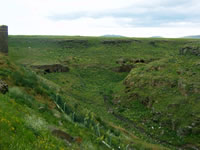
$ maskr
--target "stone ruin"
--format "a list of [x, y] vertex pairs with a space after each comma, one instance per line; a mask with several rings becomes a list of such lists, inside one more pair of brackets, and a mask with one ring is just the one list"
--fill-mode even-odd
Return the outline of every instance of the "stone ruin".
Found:
[[1, 26], [0, 27], [0, 52], [3, 53], [8, 54], [8, 26], [4, 25], [3, 25]]

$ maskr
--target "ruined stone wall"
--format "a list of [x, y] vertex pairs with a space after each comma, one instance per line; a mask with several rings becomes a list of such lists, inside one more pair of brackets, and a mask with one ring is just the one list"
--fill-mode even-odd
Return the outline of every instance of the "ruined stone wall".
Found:
[[7, 55], [8, 51], [8, 26], [3, 25], [1, 26], [0, 27], [0, 52], [2, 53], [6, 53]]

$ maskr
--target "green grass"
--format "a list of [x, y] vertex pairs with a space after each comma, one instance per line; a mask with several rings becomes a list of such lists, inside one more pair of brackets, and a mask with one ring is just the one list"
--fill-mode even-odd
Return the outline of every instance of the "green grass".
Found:
[[[199, 114], [200, 106], [199, 100], [200, 90], [199, 79], [200, 75], [199, 68], [199, 57], [191, 55], [179, 55], [179, 49], [187, 45], [198, 45], [200, 40], [176, 39], [146, 39], [91, 37], [31, 36], [9, 36], [9, 60], [4, 61], [4, 66], [0, 70], [0, 77], [10, 84], [10, 88], [8, 97], [16, 100], [17, 105], [22, 106], [36, 112], [42, 118], [46, 120], [47, 124], [53, 124], [59, 127], [57, 118], [52, 117], [52, 109], [55, 109], [55, 103], [59, 106], [56, 110], [63, 112], [66, 124], [62, 128], [69, 133], [75, 136], [80, 136], [83, 140], [81, 145], [72, 144], [75, 148], [98, 149], [110, 149], [102, 141], [110, 144], [113, 149], [128, 149], [128, 147], [139, 149], [162, 149], [166, 148], [173, 149], [180, 148], [199, 147]], [[69, 66], [70, 71], [66, 73], [61, 73], [41, 74], [32, 72], [30, 66], [35, 65], [54, 64], [59, 63]], [[120, 59], [143, 60], [149, 63], [143, 63], [131, 64], [135, 67], [129, 72], [115, 72], [115, 68], [121, 66], [115, 62]], [[130, 43], [106, 44], [102, 44], [102, 40], [134, 40]], [[45, 105], [45, 113], [36, 111], [39, 107]], [[85, 40], [85, 43], [78, 43], [77, 40]], [[11, 64], [11, 61], [18, 65]], [[71, 42], [65, 40], [75, 40]]]
[[[15, 65], [11, 62], [5, 56], [1, 56], [1, 71], [3, 70], [5, 74], [1, 74], [1, 78], [9, 84], [9, 92], [5, 95], [0, 94], [0, 116], [1, 120], [0, 125], [1, 132], [0, 143], [1, 149], [81, 149], [107, 149], [111, 148], [118, 149], [119, 145], [123, 150], [128, 145], [130, 146], [131, 139], [129, 138], [124, 139], [125, 133], [120, 133], [120, 131], [117, 127], [110, 125], [88, 109], [83, 109], [79, 112], [79, 107], [76, 102], [78, 101], [72, 97], [66, 97], [63, 90], [60, 90], [61, 87], [27, 69]], [[65, 131], [73, 137], [78, 137], [82, 140], [79, 144], [75, 142], [70, 144], [70, 146], [62, 140], [55, 137], [51, 134], [51, 127], [60, 129]], [[138, 144], [142, 143], [147, 144], [142, 147], [162, 147], [155, 145], [146, 143], [141, 140], [136, 138], [137, 142], [132, 147], [138, 147]], [[55, 112], [57, 112], [60, 117], [55, 117]], [[10, 144], [9, 139], [13, 139]]]

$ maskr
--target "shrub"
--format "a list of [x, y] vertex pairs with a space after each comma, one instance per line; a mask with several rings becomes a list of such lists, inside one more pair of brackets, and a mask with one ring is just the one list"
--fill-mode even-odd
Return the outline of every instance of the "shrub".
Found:
[[28, 88], [33, 88], [37, 87], [38, 82], [36, 74], [29, 70], [23, 69], [21, 70], [25, 73], [23, 74], [22, 74], [19, 72], [13, 72], [11, 75], [12, 79], [14, 79], [15, 84], [19, 86], [30, 87]]
[[21, 104], [24, 104], [28, 106], [29, 107], [33, 107], [34, 98], [23, 91], [19, 88], [17, 87], [12, 87], [14, 88], [10, 88], [9, 91], [9, 96], [14, 99], [15, 99], [15, 101]]

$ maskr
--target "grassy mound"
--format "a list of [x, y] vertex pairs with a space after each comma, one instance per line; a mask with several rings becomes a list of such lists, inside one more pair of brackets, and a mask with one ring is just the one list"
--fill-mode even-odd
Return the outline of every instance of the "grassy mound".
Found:
[[125, 88], [122, 94], [121, 101], [119, 109], [119, 113], [128, 118], [134, 122], [142, 129], [146, 132], [162, 141], [166, 141], [169, 143], [176, 145], [188, 145], [193, 144], [198, 147], [199, 146], [200, 134], [200, 110], [199, 112], [200, 105], [199, 101], [200, 89], [200, 82], [199, 59], [196, 57], [180, 57], [178, 56], [159, 60], [146, 65], [141, 65], [140, 67], [133, 69], [124, 81]]

